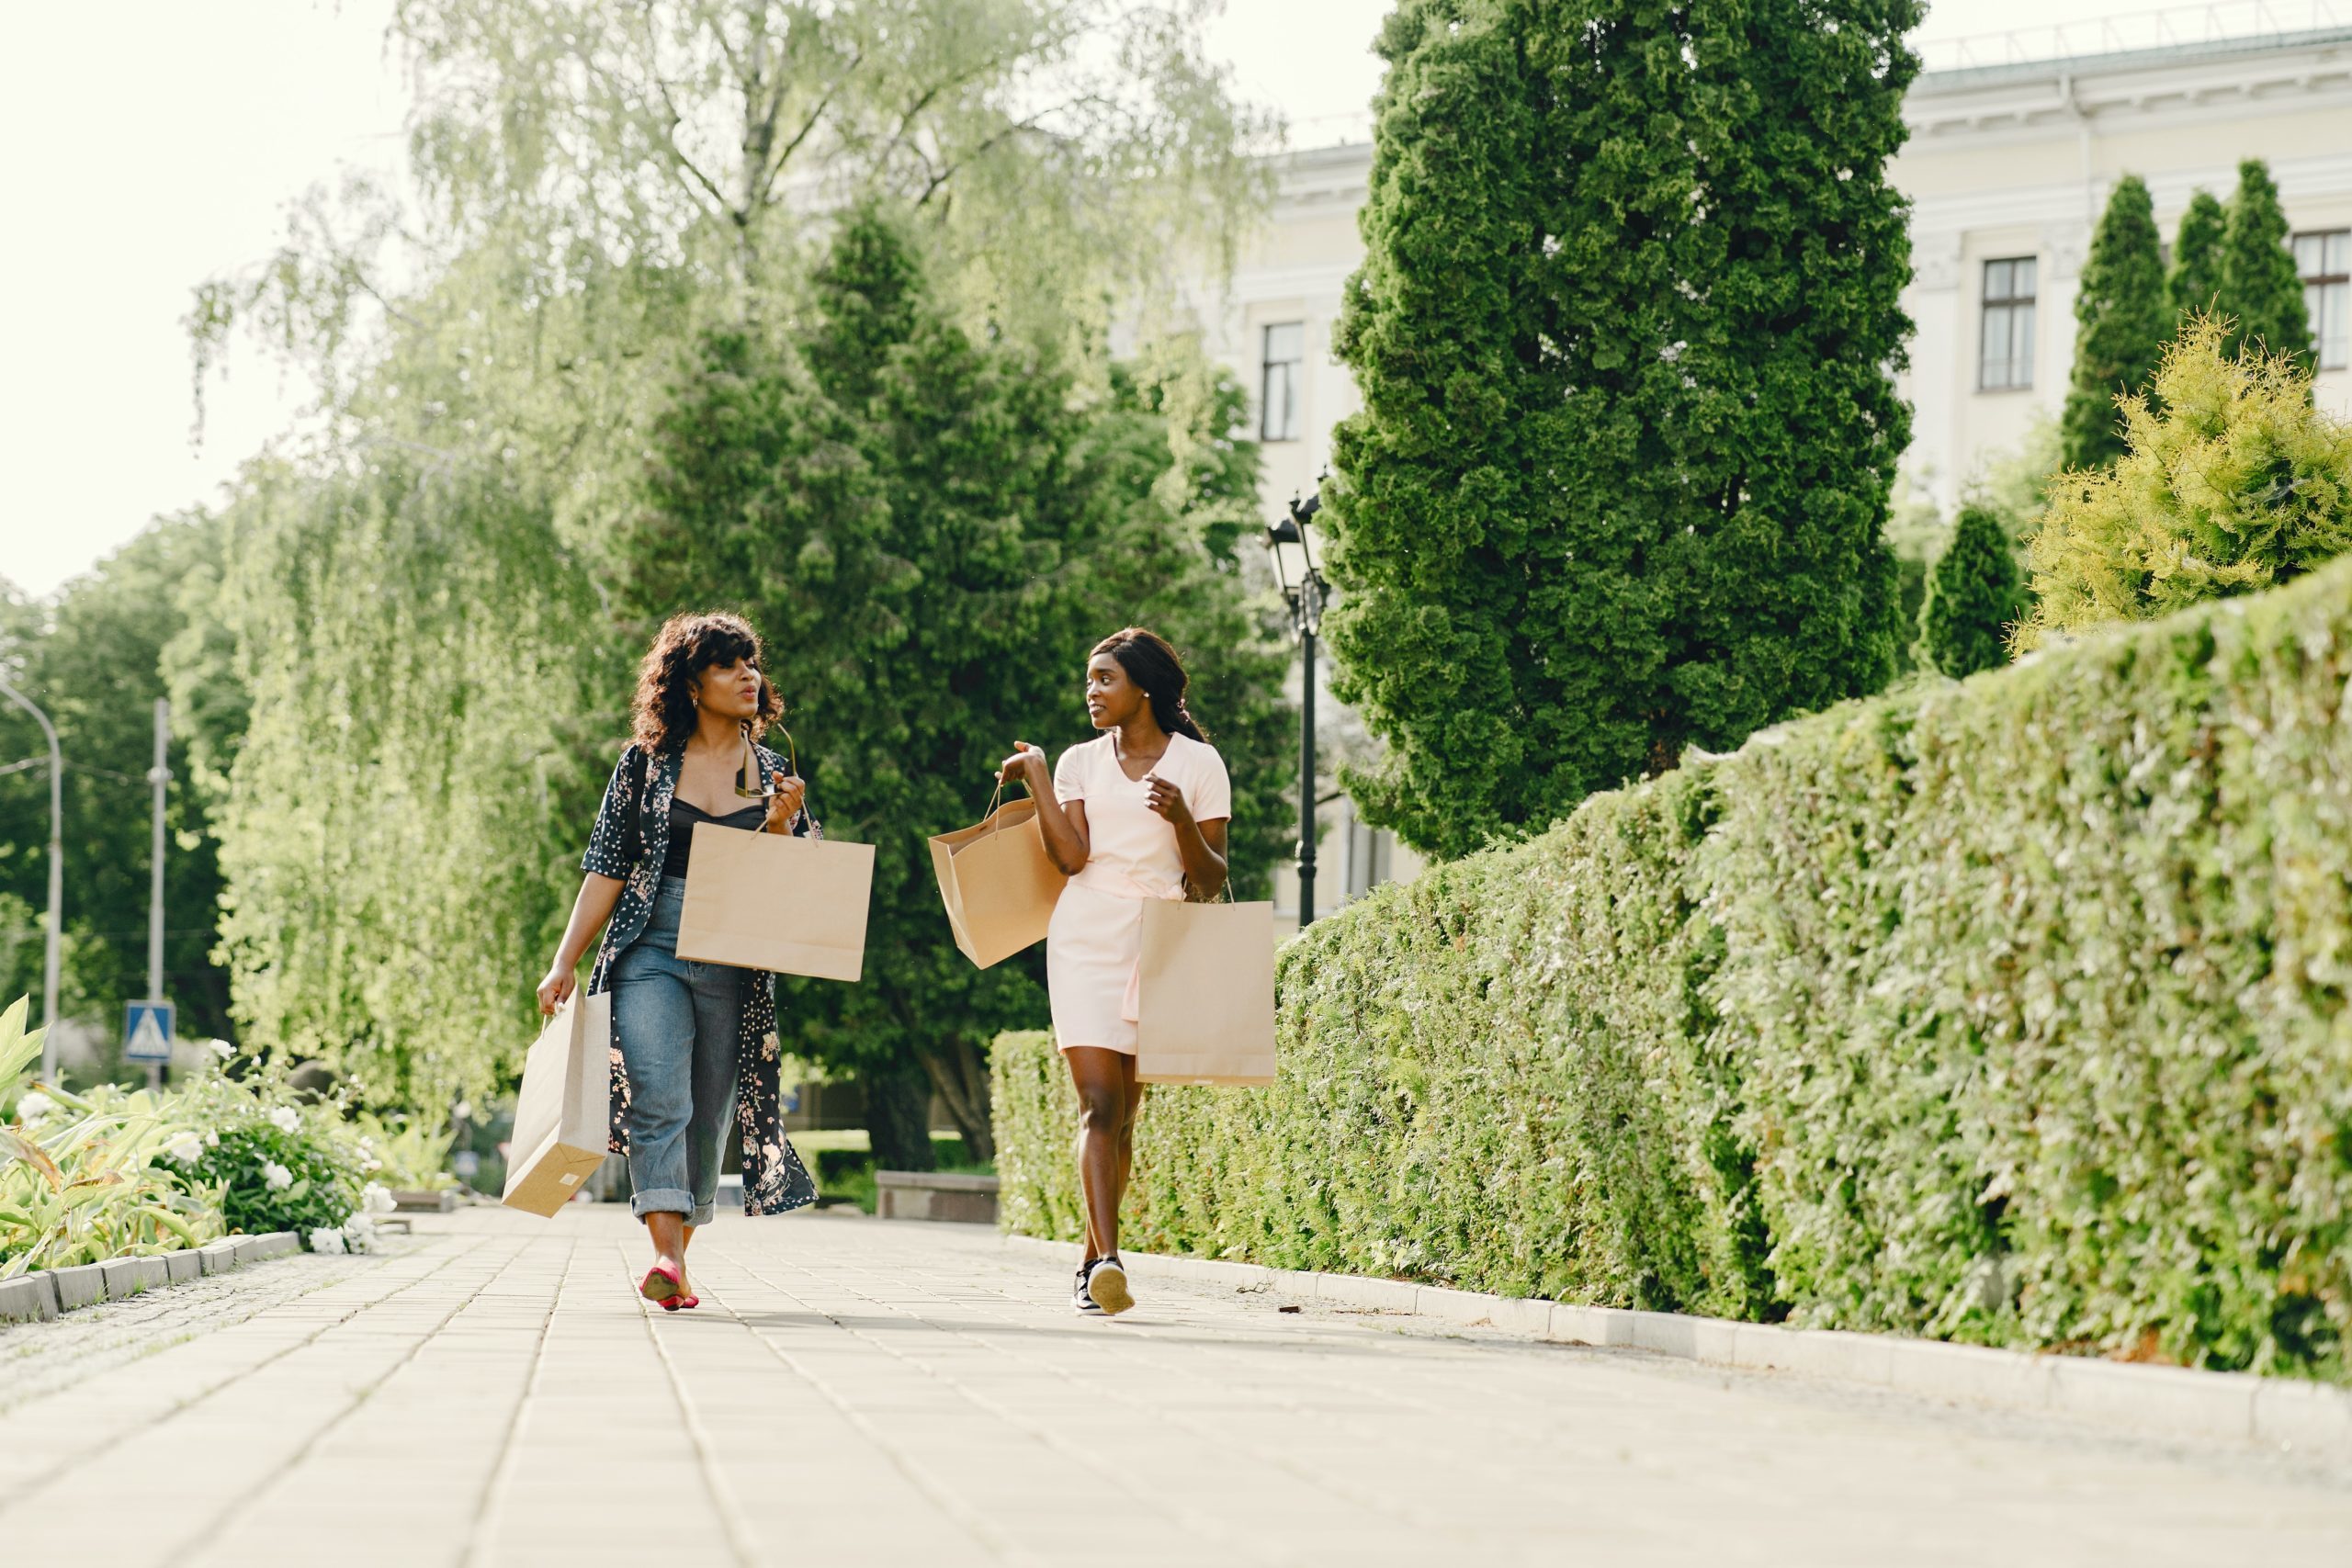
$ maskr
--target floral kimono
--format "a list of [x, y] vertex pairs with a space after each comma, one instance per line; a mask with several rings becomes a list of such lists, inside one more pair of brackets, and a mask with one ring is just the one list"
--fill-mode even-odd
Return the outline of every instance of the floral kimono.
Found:
[[[659, 892], [669, 829], [670, 809], [681, 775], [683, 750], [670, 749], [648, 757], [633, 744], [623, 751], [601, 806], [582, 869], [625, 883], [605, 933], [588, 987], [593, 996], [607, 989], [612, 963], [642, 933]], [[817, 1187], [782, 1130], [779, 1105], [779, 1052], [773, 976], [763, 971], [738, 970], [743, 987], [737, 1045], [737, 1105], [746, 1214], [781, 1213], [813, 1203]], [[616, 1024], [611, 1060], [610, 1150], [626, 1155], [630, 1092]], [[782, 759], [763, 747], [753, 747], [763, 789], [784, 772]], [[795, 836], [822, 836], [804, 809], [792, 825]]]

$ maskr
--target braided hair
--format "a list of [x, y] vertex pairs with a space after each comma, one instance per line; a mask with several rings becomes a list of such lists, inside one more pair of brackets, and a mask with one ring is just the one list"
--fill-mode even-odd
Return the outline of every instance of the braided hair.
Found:
[[1091, 650], [1090, 658], [1109, 653], [1148, 698], [1156, 722], [1166, 732], [1206, 743], [1210, 738], [1191, 715], [1184, 700], [1190, 681], [1175, 649], [1158, 634], [1141, 627], [1128, 626], [1102, 640]]

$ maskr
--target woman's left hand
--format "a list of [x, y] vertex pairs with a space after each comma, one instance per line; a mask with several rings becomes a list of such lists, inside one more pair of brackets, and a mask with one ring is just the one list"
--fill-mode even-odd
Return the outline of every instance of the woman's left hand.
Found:
[[1189, 807], [1181, 790], [1173, 784], [1154, 774], [1146, 779], [1149, 791], [1148, 803], [1152, 810], [1160, 815], [1174, 827], [1180, 829], [1191, 821]]
[[777, 775], [774, 781], [774, 792], [768, 796], [764, 831], [788, 834], [802, 807], [806, 788], [804, 781], [795, 775]]

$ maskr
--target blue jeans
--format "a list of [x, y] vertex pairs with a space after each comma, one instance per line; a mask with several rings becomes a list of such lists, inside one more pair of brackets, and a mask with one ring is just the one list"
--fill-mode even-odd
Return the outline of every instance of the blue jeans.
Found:
[[629, 1084], [628, 1164], [633, 1190], [632, 1210], [640, 1219], [651, 1213], [677, 1213], [697, 1226], [711, 1222], [721, 1160], [721, 1141], [732, 1118], [737, 1089], [737, 1045], [746, 971], [734, 966], [681, 961], [674, 953], [685, 889], [683, 878], [664, 878], [643, 931], [614, 962], [611, 978], [615, 1026]]

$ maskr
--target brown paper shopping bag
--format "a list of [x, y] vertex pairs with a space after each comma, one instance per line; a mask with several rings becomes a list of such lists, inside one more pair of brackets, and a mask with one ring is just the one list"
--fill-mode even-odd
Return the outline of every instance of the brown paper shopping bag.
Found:
[[993, 798], [990, 812], [976, 826], [928, 839], [933, 867], [956, 945], [977, 966], [985, 969], [1043, 940], [1067, 878], [1052, 862], [1044, 844], [1035, 800], [1018, 800], [996, 809]]
[[604, 1160], [608, 1144], [612, 997], [608, 991], [592, 997], [576, 990], [557, 1011], [529, 1052], [514, 1115], [508, 1176], [502, 1201], [506, 1205], [547, 1217], [557, 1213]]
[[1138, 983], [1138, 1082], [1269, 1086], [1275, 1080], [1274, 941], [1271, 903], [1190, 903], [1154, 899], [1144, 902]]
[[874, 866], [874, 846], [701, 824], [695, 826], [675, 953], [682, 959], [850, 982], [861, 979]]

